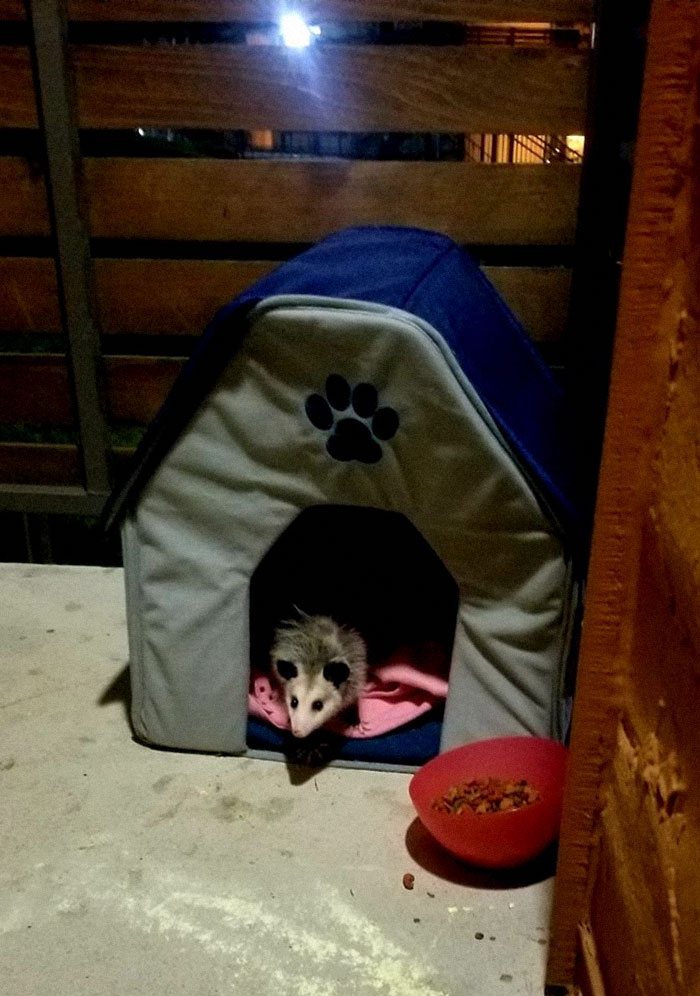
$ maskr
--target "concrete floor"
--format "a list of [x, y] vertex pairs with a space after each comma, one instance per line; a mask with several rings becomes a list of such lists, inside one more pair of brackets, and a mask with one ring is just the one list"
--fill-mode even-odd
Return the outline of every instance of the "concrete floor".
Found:
[[[0, 565], [0, 989], [11, 996], [102, 996], [106, 994], [296, 996], [529, 996], [542, 993], [551, 884], [552, 860], [500, 879], [461, 866], [435, 847], [417, 824], [407, 794], [408, 775], [329, 768], [307, 780], [292, 776], [283, 763], [156, 751], [132, 741], [125, 709], [127, 651], [121, 570]], [[405, 871], [416, 875], [412, 892], [401, 885]]]

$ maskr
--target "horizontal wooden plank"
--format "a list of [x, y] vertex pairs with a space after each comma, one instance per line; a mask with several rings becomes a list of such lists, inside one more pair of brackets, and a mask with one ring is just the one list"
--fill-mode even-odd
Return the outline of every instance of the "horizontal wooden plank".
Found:
[[[0, 423], [22, 423], [66, 426], [74, 424], [69, 376], [65, 358], [59, 355], [36, 355], [0, 354]], [[178, 358], [132, 357], [116, 356], [105, 359], [108, 410], [113, 421], [146, 424], [153, 418], [164, 400], [184, 361]], [[557, 304], [549, 309], [552, 314], [559, 308], [562, 322], [565, 318], [565, 301], [562, 296], [566, 291], [568, 276], [567, 271], [542, 271], [534, 270], [512, 273], [503, 268], [489, 268], [488, 275], [504, 289], [508, 287], [525, 302], [518, 307], [514, 298], [510, 303], [527, 326], [527, 308], [533, 312], [547, 310], [538, 297], [535, 303], [528, 302], [528, 295], [535, 295], [544, 289]], [[29, 466], [32, 450], [18, 452], [16, 460], [18, 468]], [[52, 483], [72, 483], [58, 476], [58, 471], [50, 469]], [[217, 262], [212, 276], [218, 282], [226, 279]], [[121, 275], [132, 278], [135, 272], [127, 270], [143, 261], [126, 261], [129, 267]], [[157, 276], [162, 279], [167, 270], [167, 265]], [[25, 479], [13, 479], [13, 483], [26, 483]], [[153, 261], [156, 267], [161, 267], [164, 261]], [[188, 279], [199, 268], [196, 264]], [[116, 261], [101, 261], [106, 264]]]
[[43, 177], [34, 164], [20, 157], [0, 157], [0, 236], [44, 236], [50, 234], [50, 226], [45, 184]]
[[[94, 260], [95, 287], [101, 330], [105, 333], [191, 335], [200, 332], [219, 307], [234, 297], [278, 264], [272, 262], [209, 260], [98, 259]], [[0, 258], [0, 333], [61, 332], [55, 262], [49, 258], [21, 257]]]
[[95, 259], [95, 280], [101, 328], [106, 333], [184, 334], [193, 335], [200, 333], [218, 309], [276, 266], [275, 262], [212, 260], [141, 260]]
[[26, 15], [24, 4], [21, 0], [0, 0], [0, 20], [19, 21], [24, 20]]
[[0, 484], [35, 484], [78, 485], [82, 482], [78, 448], [74, 445], [34, 443], [5, 442], [0, 444]]
[[[401, 0], [400, 4], [395, 0], [305, 0], [303, 7], [304, 15], [310, 24], [316, 21], [354, 21], [441, 20], [472, 24], [513, 22], [551, 22], [564, 24], [591, 21], [593, 0]], [[70, 19], [85, 21], [123, 21], [275, 22], [279, 16], [280, 7], [279, 0], [109, 0], [68, 0], [68, 11]], [[0, 19], [20, 20], [25, 18], [23, 0], [0, 0]]]
[[587, 54], [558, 48], [526, 49], [469, 46], [433, 48], [426, 46], [326, 46], [302, 52], [268, 46], [212, 45], [208, 46], [82, 46], [72, 51], [77, 80], [79, 122], [86, 128], [170, 127], [356, 131], [444, 131], [556, 134], [581, 133], [585, 123]]
[[[567, 49], [464, 46], [322, 46], [301, 52], [280, 47], [233, 45], [170, 46], [73, 46], [71, 56], [76, 78], [79, 124], [84, 128], [186, 127], [190, 128], [361, 131], [451, 131], [477, 133], [566, 134], [583, 132], [585, 117], [588, 54]], [[20, 47], [5, 47], [0, 53], [0, 124], [6, 127], [36, 127], [37, 116], [27, 51]]]
[[109, 357], [105, 359], [108, 409], [112, 419], [118, 422], [126, 422], [146, 424], [150, 422], [158, 411], [166, 397], [168, 392], [185, 361], [177, 358], [131, 357]]
[[539, 342], [553, 342], [563, 338], [567, 325], [572, 271], [560, 268], [500, 267], [484, 267], [485, 272], [530, 336]]
[[[23, 423], [40, 425], [67, 426], [74, 423], [71, 401], [69, 377], [65, 357], [54, 354], [0, 354], [0, 423]], [[108, 411], [114, 421], [148, 424], [159, 409], [184, 362], [182, 359], [150, 357], [108, 357], [105, 361], [106, 386]]]
[[0, 128], [33, 128], [37, 126], [37, 114], [30, 57], [27, 46], [0, 46]]
[[[510, 21], [570, 23], [591, 20], [593, 3], [588, 0], [400, 0], [316, 0], [304, 0], [303, 14], [308, 23], [328, 21], [351, 21], [442, 20], [474, 24]], [[276, 22], [280, 13], [280, 0], [112, 0], [108, 4], [101, 0], [69, 0], [69, 14], [72, 19], [81, 20], [225, 21]]]
[[40, 514], [64, 514], [100, 516], [108, 494], [86, 492], [82, 487], [66, 485], [26, 484], [9, 484], [0, 482], [0, 510], [5, 511], [28, 512]]
[[[217, 260], [120, 260], [96, 259], [95, 263], [97, 292], [102, 329], [107, 333], [182, 334], [189, 335], [198, 334], [220, 307], [279, 264], [270, 262]], [[566, 326], [571, 273], [564, 269], [521, 267], [486, 267], [485, 272], [532, 337], [537, 340], [551, 341], [560, 337]]]
[[265, 161], [96, 159], [86, 161], [91, 234], [98, 237], [197, 240], [313, 242], [332, 231], [352, 224], [392, 224], [434, 228], [462, 242], [493, 244], [568, 244], [574, 240], [580, 168], [567, 164], [499, 166], [465, 163], [322, 161], [285, 162]]
[[[78, 446], [66, 444], [5, 442], [0, 444], [0, 485], [33, 485], [76, 486], [81, 484], [81, 470]], [[134, 453], [133, 448], [119, 447], [111, 451], [112, 461], [117, 471], [121, 470]]]
[[51, 258], [13, 257], [0, 259], [0, 332], [57, 332], [61, 330], [61, 324], [57, 293], [57, 279], [55, 261]]
[[[198, 334], [220, 307], [279, 264], [269, 261], [139, 259], [99, 259], [94, 259], [96, 292], [101, 329], [104, 333], [190, 335]], [[568, 270], [525, 267], [486, 267], [485, 271], [534, 340], [557, 340], [566, 326], [570, 277]], [[25, 258], [0, 258], [0, 332], [52, 332], [61, 330], [53, 259]]]
[[[107, 333], [182, 334], [189, 335], [198, 334], [220, 307], [279, 264], [271, 262], [215, 260], [124, 260], [96, 259], [95, 266], [97, 293], [102, 330]], [[569, 270], [525, 267], [486, 267], [485, 272], [532, 337], [537, 340], [556, 340], [566, 327], [571, 275]]]
[[71, 426], [75, 421], [72, 408], [70, 381], [66, 360], [63, 355], [45, 354], [0, 354], [0, 423], [22, 423], [58, 426]]

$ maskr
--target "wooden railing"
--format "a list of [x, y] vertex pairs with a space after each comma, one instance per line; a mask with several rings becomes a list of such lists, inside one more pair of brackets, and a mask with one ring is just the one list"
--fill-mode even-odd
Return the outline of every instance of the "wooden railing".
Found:
[[[413, 225], [439, 230], [476, 250], [487, 271], [535, 340], [552, 344], [564, 333], [580, 176], [578, 163], [495, 165], [467, 161], [371, 161], [349, 158], [215, 157], [197, 155], [85, 155], [78, 160], [79, 202], [89, 238], [94, 329], [100, 351], [95, 368], [106, 426], [108, 481], [142, 427], [156, 412], [197, 335], [218, 307], [283, 259], [339, 227], [365, 223]], [[69, 0], [67, 60], [76, 127], [90, 150], [109, 132], [111, 147], [128, 131], [132, 153], [135, 136], [150, 129], [264, 132], [564, 135], [584, 133], [589, 52], [584, 41], [593, 12], [588, 0], [429, 0], [398, 3], [367, 0], [318, 0], [304, 4], [310, 21], [334, 24], [335, 38], [296, 52], [281, 45], [245, 43], [258, 23], [269, 36], [279, 4], [257, 0]], [[61, 213], [53, 209], [51, 158], [21, 151], [40, 128], [42, 99], [37, 100], [30, 23], [19, 0], [0, 0], [0, 499], [0, 509], [97, 511], [106, 489], [90, 484], [85, 452], [86, 408], [80, 399], [75, 329], [69, 336], [72, 309], [65, 307], [65, 277], [57, 277], [55, 246], [61, 246]], [[467, 26], [517, 22], [514, 44], [368, 44], [338, 40], [343, 24], [399, 20]], [[166, 36], [172, 23], [242, 26], [242, 42], [109, 44], [110, 22], [139, 22], [145, 32], [159, 21]], [[526, 24], [580, 27], [582, 44], [519, 44]], [[77, 25], [92, 24], [89, 44]]]

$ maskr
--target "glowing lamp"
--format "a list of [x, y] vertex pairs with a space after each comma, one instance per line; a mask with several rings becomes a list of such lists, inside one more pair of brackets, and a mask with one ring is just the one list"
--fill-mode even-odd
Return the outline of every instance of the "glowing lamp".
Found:
[[313, 25], [308, 25], [298, 13], [287, 13], [280, 18], [280, 33], [285, 46], [291, 48], [305, 48], [310, 46], [314, 37], [320, 35], [320, 27]]

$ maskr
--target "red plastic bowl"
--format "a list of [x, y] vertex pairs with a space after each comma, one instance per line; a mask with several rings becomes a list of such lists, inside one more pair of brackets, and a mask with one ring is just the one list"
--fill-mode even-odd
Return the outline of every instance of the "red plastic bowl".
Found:
[[[557, 838], [560, 824], [567, 751], [561, 744], [547, 739], [523, 736], [499, 738], [475, 742], [455, 748], [432, 759], [414, 775], [409, 785], [410, 796], [423, 825], [442, 846], [461, 859], [478, 866], [492, 868], [511, 868], [534, 858]], [[509, 780], [525, 779], [539, 791], [540, 799], [528, 806], [516, 810], [477, 815], [470, 810], [456, 814], [439, 812], [431, 807], [432, 802], [452, 786], [465, 780], [488, 777]]]

